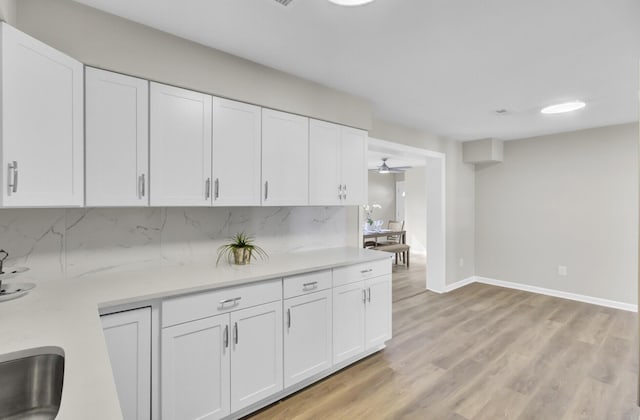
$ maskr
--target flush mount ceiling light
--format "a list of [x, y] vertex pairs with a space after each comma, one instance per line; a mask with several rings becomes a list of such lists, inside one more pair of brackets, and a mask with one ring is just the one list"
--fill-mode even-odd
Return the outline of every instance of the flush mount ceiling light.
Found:
[[586, 106], [585, 102], [579, 101], [570, 101], [572, 102], [567, 102], [553, 105], [545, 107], [546, 108], [541, 109], [541, 113], [546, 114], [556, 114], [569, 112], [581, 109]]
[[332, 3], [342, 6], [359, 6], [364, 5], [373, 1], [374, 0], [328, 0]]

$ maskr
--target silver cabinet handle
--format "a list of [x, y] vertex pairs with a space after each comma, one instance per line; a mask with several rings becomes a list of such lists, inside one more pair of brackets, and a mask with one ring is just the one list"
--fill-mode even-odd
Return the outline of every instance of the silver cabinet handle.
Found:
[[348, 185], [344, 184], [343, 189], [343, 199], [347, 200], [347, 186]]
[[236, 321], [234, 324], [234, 340], [235, 344], [238, 344], [239, 338], [238, 328], [238, 324]]
[[219, 178], [216, 178], [214, 182], [214, 198], [216, 201], [219, 197]]
[[14, 161], [8, 164], [9, 175], [8, 176], [9, 183], [8, 184], [8, 188], [10, 193], [17, 193], [18, 185], [18, 165], [17, 161]]
[[369, 288], [371, 287], [367, 288], [367, 296], [368, 294], [367, 300], [370, 304], [371, 300], [371, 288]]
[[269, 185], [268, 181], [265, 181], [265, 185], [264, 200], [266, 201], [268, 198], [268, 189]]
[[360, 272], [363, 274], [368, 273], [373, 271], [373, 269], [368, 269], [366, 270], [361, 270]]
[[303, 290], [312, 290], [317, 288], [317, 286], [318, 282], [316, 281], [312, 282], [306, 283], [303, 284]]
[[287, 309], [287, 326], [290, 330], [291, 326], [291, 313], [290, 309], [291, 308]]
[[207, 200], [210, 198], [211, 182], [211, 178], [207, 178], [205, 182], [205, 200]]
[[225, 325], [224, 333], [223, 338], [224, 348], [228, 348], [229, 346], [229, 325]]
[[139, 177], [138, 181], [139, 183], [139, 198], [143, 198], [144, 197], [146, 192], [145, 191], [146, 186], [145, 179], [145, 174], [140, 174]]
[[366, 296], [367, 298], [366, 290], [364, 289], [362, 290], [363, 298], [362, 296], [363, 303], [366, 303]]
[[232, 298], [221, 300], [219, 302], [220, 308], [222, 308], [228, 303], [233, 303], [233, 306], [235, 306], [239, 304], [239, 301], [243, 298], [239, 297], [234, 297], [236, 298]]

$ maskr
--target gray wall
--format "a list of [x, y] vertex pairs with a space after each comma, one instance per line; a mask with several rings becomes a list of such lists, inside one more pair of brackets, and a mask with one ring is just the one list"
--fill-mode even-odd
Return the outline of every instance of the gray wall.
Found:
[[233, 99], [331, 121], [368, 130], [371, 124], [371, 107], [368, 101], [231, 55], [218, 50], [212, 49], [80, 4], [69, 0], [19, 0], [17, 14], [17, 27], [25, 32], [87, 64]]
[[[505, 143], [504, 163], [478, 168], [476, 174], [476, 274], [480, 276], [634, 304], [637, 300], [638, 176], [638, 124], [628, 124], [514, 141]], [[558, 276], [558, 265], [568, 266], [568, 277]]]
[[10, 24], [15, 25], [16, 19], [16, 0], [0, 0], [0, 20], [6, 22]]
[[372, 216], [374, 220], [382, 219], [386, 227], [387, 221], [395, 219], [395, 177], [391, 174], [381, 174], [374, 172], [368, 172], [368, 203], [371, 205], [375, 203], [381, 205], [382, 209], [375, 209]]

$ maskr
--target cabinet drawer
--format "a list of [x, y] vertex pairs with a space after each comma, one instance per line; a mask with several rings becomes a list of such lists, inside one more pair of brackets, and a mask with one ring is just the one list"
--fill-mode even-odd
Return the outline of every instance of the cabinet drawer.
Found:
[[391, 257], [387, 258], [387, 259], [352, 265], [333, 269], [333, 285], [334, 287], [362, 280], [380, 276], [391, 273], [392, 269], [391, 264]]
[[277, 279], [244, 286], [226, 288], [209, 292], [205, 292], [169, 299], [162, 303], [162, 328], [182, 323], [250, 307], [282, 299], [282, 279]]
[[283, 282], [284, 294], [285, 299], [331, 288], [332, 284], [332, 274], [331, 270], [325, 270], [284, 278]]

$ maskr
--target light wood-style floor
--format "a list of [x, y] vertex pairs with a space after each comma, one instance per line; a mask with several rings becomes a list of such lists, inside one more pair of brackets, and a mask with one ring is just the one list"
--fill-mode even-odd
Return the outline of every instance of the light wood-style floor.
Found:
[[479, 284], [473, 284], [444, 295], [424, 291], [424, 261], [412, 257], [411, 271], [401, 267], [394, 268], [393, 338], [385, 349], [254, 415], [253, 419], [396, 419], [402, 418], [443, 420], [510, 419], [562, 420], [575, 419], [637, 420], [640, 413], [635, 401], [638, 370], [638, 344], [636, 334], [636, 314], [566, 300]]

